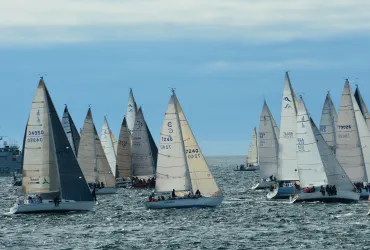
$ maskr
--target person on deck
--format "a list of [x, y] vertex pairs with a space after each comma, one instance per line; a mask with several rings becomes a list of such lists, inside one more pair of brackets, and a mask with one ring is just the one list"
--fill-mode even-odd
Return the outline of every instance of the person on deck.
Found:
[[101, 182], [101, 188], [105, 188], [105, 186], [103, 182]]
[[93, 201], [97, 201], [96, 196], [96, 188], [94, 187], [92, 191], [92, 193]]
[[333, 194], [336, 195], [337, 195], [337, 191], [335, 185], [332, 186]]
[[173, 189], [172, 194], [172, 198], [175, 198], [176, 196], [175, 189]]
[[324, 197], [325, 194], [325, 190], [323, 186], [324, 185], [321, 185], [320, 190], [320, 191]]
[[201, 197], [201, 193], [198, 188], [195, 194], [199, 197]]

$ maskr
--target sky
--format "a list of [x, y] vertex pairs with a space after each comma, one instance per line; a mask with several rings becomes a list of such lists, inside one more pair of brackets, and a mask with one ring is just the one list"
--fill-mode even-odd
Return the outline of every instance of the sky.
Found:
[[349, 78], [353, 91], [357, 83], [366, 103], [370, 104], [370, 17], [368, 13], [370, 1], [268, 0], [189, 0], [185, 1], [171, 0], [54, 0], [0, 0], [0, 85], [2, 106], [0, 124], [0, 133], [5, 139], [22, 143], [23, 134], [39, 79], [42, 74], [60, 117], [66, 103], [78, 129], [82, 127], [87, 110], [90, 104], [97, 130], [101, 131], [104, 114], [117, 138], [126, 111], [129, 89], [132, 87], [137, 104], [142, 106], [145, 118], [157, 143], [165, 112], [171, 93], [170, 88], [176, 88], [177, 95], [204, 155], [246, 155], [253, 128], [258, 126], [264, 98], [279, 125], [285, 71], [289, 71], [291, 81], [295, 92], [303, 97], [311, 115], [318, 124], [328, 89], [338, 109], [345, 78]]

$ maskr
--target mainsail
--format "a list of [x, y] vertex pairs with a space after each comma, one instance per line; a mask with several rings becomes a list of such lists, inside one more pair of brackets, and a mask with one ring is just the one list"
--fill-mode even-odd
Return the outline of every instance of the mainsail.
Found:
[[326, 185], [328, 184], [328, 182], [322, 159], [318, 148], [316, 139], [311, 124], [311, 120], [304, 103], [302, 96], [299, 102], [297, 118], [297, 127], [296, 131], [297, 141], [297, 162], [299, 171], [300, 183], [301, 187], [306, 187]]
[[118, 144], [117, 151], [117, 167], [116, 165], [117, 172], [116, 177], [127, 178], [133, 177], [132, 176], [131, 155], [130, 137], [130, 133], [127, 126], [126, 119], [124, 117], [121, 127]]
[[132, 134], [134, 129], [135, 123], [135, 118], [137, 110], [137, 107], [133, 94], [131, 87], [130, 89], [128, 103], [126, 117], [127, 125], [130, 132]]
[[78, 152], [78, 149], [80, 140], [80, 136], [71, 116], [66, 105], [64, 111], [62, 119], [62, 122], [63, 128], [66, 134], [72, 148], [72, 149], [76, 156], [77, 156]]
[[365, 120], [355, 99], [349, 84], [348, 80], [346, 80], [342, 96], [338, 118], [337, 133], [337, 159], [346, 172], [350, 179], [355, 182], [366, 182], [369, 180], [370, 154], [370, 150], [362, 150], [370, 147], [370, 135]]
[[280, 125], [279, 148], [278, 180], [288, 181], [299, 180], [297, 166], [296, 143], [296, 131], [297, 101], [296, 96], [291, 85], [289, 77], [288, 72], [286, 72], [284, 86], [284, 90], [282, 100], [281, 118]]
[[278, 134], [276, 130], [278, 129], [266, 102], [264, 102], [262, 112], [260, 117], [259, 138], [259, 164], [260, 168], [259, 170], [261, 178], [267, 178], [271, 176], [277, 176], [278, 158]]
[[358, 105], [366, 122], [368, 128], [370, 129], [370, 114], [364, 101], [361, 94], [358, 86], [357, 86], [355, 91], [355, 95], [354, 95]]
[[248, 154], [246, 164], [247, 162], [247, 166], [257, 166], [258, 164], [258, 147], [257, 132], [255, 127], [252, 133], [251, 139], [248, 150]]
[[338, 117], [329, 92], [328, 91], [323, 108], [322, 113], [320, 124], [320, 131], [323, 137], [335, 154], [336, 150], [336, 126], [338, 121]]
[[106, 117], [104, 117], [104, 121], [101, 134], [101, 143], [102, 145], [112, 173], [113, 173], [114, 177], [116, 173], [116, 158], [115, 145], [113, 141], [112, 136], [113, 135], [111, 131], [108, 123]]
[[92, 201], [92, 197], [89, 189], [68, 139], [44, 82], [41, 77], [35, 97], [32, 104], [31, 112], [29, 117], [26, 131], [24, 151], [23, 183], [23, 191], [26, 193], [41, 193], [58, 192], [63, 199], [79, 201]]
[[158, 164], [156, 174], [156, 192], [167, 192], [173, 189], [177, 191], [191, 191], [195, 192], [199, 189], [203, 196], [207, 197], [220, 195], [221, 191], [218, 187], [210, 171], [202, 153], [189, 125], [173, 89], [173, 94], [168, 105], [163, 124], [161, 134], [160, 144], [158, 156]]
[[153, 160], [153, 162], [156, 169], [157, 164], [158, 150], [158, 149], [154, 140], [148, 126], [147, 125], [146, 123], [146, 127], [149, 139], [150, 146], [152, 154]]
[[85, 120], [83, 128], [81, 132], [81, 139], [78, 154], [78, 160], [83, 172], [86, 179], [88, 183], [104, 182], [106, 187], [115, 187], [115, 180], [110, 168], [106, 157], [93, 121], [91, 110], [89, 107]]
[[143, 113], [141, 107], [136, 114], [136, 119], [134, 128], [132, 132], [132, 146], [131, 150], [132, 156], [132, 169], [133, 167], [132, 175], [143, 178], [147, 178], [153, 176], [155, 172], [154, 169], [154, 164], [150, 144], [148, 134], [146, 127], [146, 123], [144, 119]]

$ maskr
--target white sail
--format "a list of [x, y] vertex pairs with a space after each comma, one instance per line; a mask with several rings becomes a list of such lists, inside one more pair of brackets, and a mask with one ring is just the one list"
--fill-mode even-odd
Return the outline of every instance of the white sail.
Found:
[[80, 142], [78, 152], [78, 161], [87, 182], [90, 183], [98, 183], [97, 166], [96, 152], [95, 139], [96, 141], [95, 128], [92, 118], [91, 110], [89, 107], [84, 123], [81, 134]]
[[111, 131], [108, 123], [106, 117], [104, 117], [104, 121], [101, 133], [101, 143], [104, 150], [105, 155], [108, 161], [111, 171], [115, 177], [116, 171], [116, 158], [115, 147], [114, 143], [112, 139], [112, 133]]
[[59, 191], [60, 186], [58, 177], [56, 161], [55, 151], [54, 144], [52, 140], [49, 113], [46, 99], [45, 88], [43, 79], [41, 79], [38, 86], [35, 96], [33, 100], [29, 118], [28, 121], [26, 131], [24, 151], [23, 167], [22, 171], [23, 175], [22, 185], [24, 193], [44, 193], [52, 191]]
[[116, 184], [115, 178], [103, 149], [103, 147], [100, 140], [97, 132], [94, 125], [95, 138], [96, 160], [96, 165], [97, 172], [98, 182], [103, 182], [105, 186], [106, 187], [115, 188]]
[[291, 85], [288, 73], [286, 73], [284, 85], [284, 90], [282, 100], [281, 118], [280, 125], [279, 148], [278, 180], [286, 181], [299, 180], [297, 165], [296, 144], [296, 132], [297, 100], [294, 92]]
[[338, 161], [335, 154], [327, 143], [317, 127], [311, 117], [311, 123], [317, 144], [324, 167], [329, 185], [335, 185], [338, 190], [348, 191], [352, 191], [354, 186], [346, 173]]
[[118, 143], [115, 136], [114, 137], [114, 133], [110, 130], [111, 141], [112, 141], [114, 149], [115, 154], [117, 157], [117, 153]]
[[355, 182], [362, 182], [366, 181], [365, 175], [366, 177], [364, 162], [360, 138], [359, 136], [358, 125], [356, 121], [355, 108], [357, 105], [356, 110], [359, 110], [356, 102], [352, 93], [348, 80], [346, 80], [341, 100], [338, 118], [337, 133], [337, 147], [336, 152], [337, 158], [339, 162], [344, 169], [351, 180]]
[[304, 103], [302, 97], [299, 102], [298, 112], [297, 117], [297, 128], [296, 132], [297, 138], [297, 161], [299, 173], [299, 178], [301, 187], [308, 187], [326, 185], [328, 184], [328, 182], [326, 174], [317, 143], [311, 124], [310, 118]]
[[175, 105], [176, 100], [174, 95], [172, 95], [169, 102], [164, 118], [160, 136], [156, 173], [156, 192], [169, 192], [174, 189], [177, 191], [187, 191], [191, 190], [191, 183], [186, 161], [185, 148], [183, 142], [179, 120], [176, 110], [177, 108]]
[[265, 179], [271, 176], [277, 176], [278, 158], [278, 135], [275, 130], [278, 129], [269, 109], [266, 102], [264, 102], [262, 112], [260, 117], [259, 138], [259, 162], [260, 170], [259, 168], [260, 176]]
[[323, 137], [328, 144], [334, 152], [335, 154], [336, 150], [335, 148], [336, 146], [336, 126], [338, 119], [336, 111], [329, 93], [328, 91], [323, 108], [322, 113], [320, 124], [320, 131]]
[[148, 178], [154, 175], [154, 168], [153, 159], [150, 146], [149, 139], [144, 118], [143, 113], [141, 109], [139, 109], [136, 115], [136, 119], [135, 124], [132, 135], [132, 146], [131, 150], [132, 156], [132, 160], [133, 176], [137, 176], [141, 178]]
[[137, 110], [137, 108], [135, 100], [133, 94], [131, 87], [130, 89], [128, 103], [126, 115], [126, 119], [128, 128], [131, 134], [133, 133], [132, 131], [134, 130], [135, 122], [135, 118]]
[[366, 105], [363, 99], [358, 86], [357, 87], [355, 93], [355, 98], [360, 109], [363, 115], [366, 122], [368, 128], [370, 129], [370, 114]]
[[258, 153], [257, 132], [255, 127], [252, 133], [251, 139], [248, 150], [247, 162], [247, 166], [257, 166], [258, 164]]
[[127, 178], [125, 179], [132, 177], [131, 154], [130, 137], [130, 133], [127, 126], [126, 119], [125, 117], [124, 119], [121, 126], [117, 150], [117, 170], [118, 176], [115, 177]]
[[218, 186], [212, 174], [197, 142], [192, 132], [192, 131], [179, 102], [175, 94], [174, 93], [174, 98], [176, 105], [177, 112], [179, 117], [182, 135], [183, 140], [185, 148], [186, 158], [188, 169], [189, 169], [192, 186], [192, 189], [194, 193], [198, 190], [206, 197], [217, 196], [221, 194], [221, 191]]

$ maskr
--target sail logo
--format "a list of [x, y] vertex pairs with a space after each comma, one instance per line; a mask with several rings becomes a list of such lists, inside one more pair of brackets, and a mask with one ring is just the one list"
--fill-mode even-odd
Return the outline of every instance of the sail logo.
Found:
[[168, 122], [167, 125], [169, 127], [168, 130], [169, 133], [173, 133], [172, 124], [172, 122]]
[[37, 121], [39, 125], [41, 123], [40, 114], [40, 110], [38, 110], [37, 113]]
[[301, 121], [302, 128], [305, 128], [304, 121], [305, 121], [304, 116], [302, 116]]
[[42, 184], [50, 184], [46, 179], [44, 176], [44, 180]]
[[325, 125], [321, 125], [320, 128], [320, 132], [327, 132], [327, 126]]
[[287, 102], [290, 102], [286, 104], [284, 108], [287, 109], [291, 109], [292, 108], [290, 104], [288, 104], [292, 102], [291, 101], [288, 97], [284, 97], [284, 99], [283, 100]]

